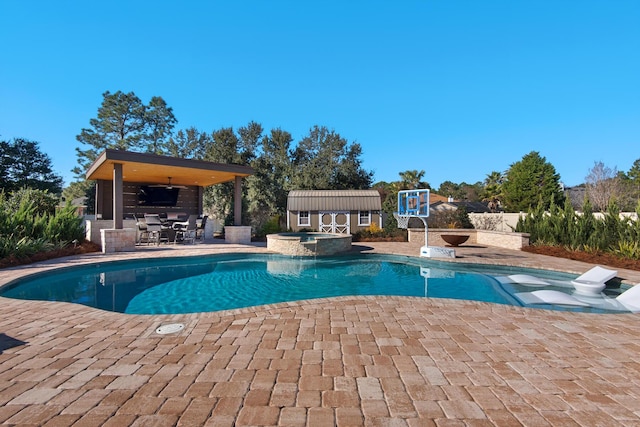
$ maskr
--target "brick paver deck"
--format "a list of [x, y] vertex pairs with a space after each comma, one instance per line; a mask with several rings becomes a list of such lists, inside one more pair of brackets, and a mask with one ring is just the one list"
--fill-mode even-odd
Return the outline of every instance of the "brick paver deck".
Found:
[[[101, 311], [74, 304], [0, 299], [0, 423], [7, 425], [78, 426], [199, 426], [494, 426], [640, 426], [640, 316], [632, 314], [605, 315], [547, 311], [476, 302], [400, 297], [342, 297], [220, 312], [182, 315], [128, 315]], [[457, 262], [483, 262], [551, 268], [582, 273], [589, 265], [494, 248], [462, 248]], [[178, 248], [149, 248], [136, 252], [135, 256], [161, 256], [218, 251], [265, 251], [262, 247], [217, 244]], [[19, 275], [55, 266], [129, 257], [133, 254], [83, 256], [0, 272], [0, 284]], [[417, 247], [400, 243], [361, 244], [361, 250], [417, 255]], [[159, 335], [154, 332], [159, 325], [182, 322], [186, 328], [175, 335]], [[622, 271], [618, 275], [633, 283], [640, 282], [639, 272]]]

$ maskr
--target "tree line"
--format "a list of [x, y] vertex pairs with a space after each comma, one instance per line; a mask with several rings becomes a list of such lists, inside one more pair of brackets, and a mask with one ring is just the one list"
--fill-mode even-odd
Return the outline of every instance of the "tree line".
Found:
[[[112, 149], [152, 153], [176, 157], [251, 166], [256, 173], [247, 178], [243, 190], [243, 208], [249, 215], [242, 215], [257, 231], [273, 218], [285, 214], [287, 194], [291, 189], [377, 189], [381, 194], [384, 210], [390, 214], [396, 210], [396, 194], [400, 189], [431, 188], [433, 192], [459, 200], [483, 202], [493, 209], [511, 212], [528, 211], [541, 206], [546, 209], [553, 205], [562, 206], [569, 193], [563, 189], [556, 169], [539, 152], [531, 151], [503, 172], [491, 171], [483, 181], [472, 183], [445, 181], [436, 189], [424, 180], [425, 171], [411, 170], [400, 172], [398, 181], [372, 183], [373, 173], [363, 167], [361, 145], [347, 140], [334, 131], [318, 125], [311, 127], [307, 135], [296, 141], [288, 131], [278, 128], [267, 131], [258, 123], [253, 121], [239, 128], [226, 127], [208, 132], [193, 127], [176, 130], [177, 120], [171, 107], [159, 96], [155, 96], [146, 104], [132, 92], [128, 93], [106, 91], [96, 117], [75, 137], [80, 144], [76, 149], [78, 164], [73, 170], [77, 180], [64, 190], [63, 197], [68, 200], [85, 195], [89, 197], [89, 209], [93, 208], [93, 183], [84, 180], [84, 173], [103, 150]], [[23, 187], [37, 188], [59, 195], [63, 179], [52, 172], [50, 158], [39, 150], [38, 143], [22, 139], [0, 142], [0, 190], [9, 193]], [[613, 200], [621, 210], [634, 211], [640, 199], [640, 158], [628, 172], [619, 172], [597, 161], [579, 188], [584, 191], [569, 200], [579, 211], [586, 199], [596, 211], [604, 211]], [[227, 223], [233, 218], [233, 183], [211, 186], [205, 190], [206, 210]]]
[[[255, 170], [255, 174], [247, 178], [243, 190], [244, 210], [249, 214], [243, 216], [256, 230], [260, 230], [272, 217], [285, 214], [287, 193], [293, 189], [366, 189], [371, 187], [373, 172], [364, 169], [361, 161], [362, 147], [357, 143], [348, 141], [333, 130], [316, 125], [297, 143], [288, 131], [278, 128], [266, 132], [260, 123], [252, 121], [236, 130], [230, 126], [209, 132], [190, 127], [173, 132], [177, 121], [172, 110], [161, 97], [154, 97], [145, 105], [134, 93], [112, 92], [103, 93], [103, 100], [96, 117], [90, 120], [90, 127], [82, 130], [76, 139], [83, 145], [76, 149], [79, 164], [74, 170], [81, 184], [85, 172], [103, 150], [112, 149], [152, 153], [176, 157], [250, 166]], [[233, 219], [233, 182], [206, 188], [204, 197], [205, 205], [211, 213], [228, 224]]]
[[52, 169], [52, 163], [50, 157], [39, 149], [39, 143], [22, 138], [16, 138], [12, 140], [0, 140], [0, 192], [8, 194], [24, 188], [36, 189], [59, 195], [63, 186], [63, 180], [61, 176], [55, 174]]
[[[548, 211], [552, 205], [563, 206], [566, 198], [575, 210], [582, 212], [586, 203], [590, 204], [589, 208], [597, 212], [606, 212], [612, 202], [623, 212], [634, 212], [640, 204], [640, 159], [636, 160], [627, 172], [608, 167], [603, 162], [595, 161], [593, 167], [589, 170], [584, 183], [572, 188], [565, 188], [554, 166], [535, 150], [523, 156], [522, 160], [512, 163], [505, 172], [493, 171], [487, 175], [484, 181], [471, 184], [463, 182], [459, 184], [446, 180], [434, 191], [444, 196], [451, 196], [456, 200], [481, 201], [497, 210], [509, 212], [527, 212], [541, 207]], [[417, 173], [421, 179], [424, 171], [408, 171], [415, 177]], [[405, 173], [401, 185], [410, 185], [411, 179], [407, 182]]]

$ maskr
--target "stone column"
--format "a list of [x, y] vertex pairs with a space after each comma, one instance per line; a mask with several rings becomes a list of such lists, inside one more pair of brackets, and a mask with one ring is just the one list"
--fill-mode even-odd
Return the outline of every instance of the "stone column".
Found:
[[225, 234], [225, 243], [247, 244], [251, 243], [251, 226], [224, 226]]
[[114, 163], [113, 186], [113, 229], [123, 229], [123, 170], [122, 172], [123, 165], [119, 163]]
[[234, 243], [247, 244], [251, 242], [251, 226], [242, 226], [242, 178], [236, 175], [234, 185], [234, 226], [225, 226], [225, 242], [230, 243]]
[[125, 229], [104, 229], [100, 230], [101, 235], [102, 251], [104, 253], [108, 253], [128, 251], [135, 251], [136, 230], [131, 228]]
[[234, 226], [242, 226], [242, 177], [236, 175], [234, 186]]

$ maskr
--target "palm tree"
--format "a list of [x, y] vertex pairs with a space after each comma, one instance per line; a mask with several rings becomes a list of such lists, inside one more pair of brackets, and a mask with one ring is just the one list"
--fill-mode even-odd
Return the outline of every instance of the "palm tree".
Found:
[[502, 197], [502, 184], [504, 179], [504, 175], [501, 172], [493, 171], [487, 175], [484, 181], [484, 186], [482, 196], [482, 200], [488, 203], [488, 207], [493, 211], [497, 210], [500, 204]]
[[487, 175], [484, 181], [485, 186], [490, 185], [501, 185], [503, 181], [504, 177], [502, 173], [497, 171], [492, 171], [491, 173]]
[[421, 188], [430, 188], [429, 184], [421, 180], [424, 176], [425, 172], [424, 170], [419, 171], [415, 170], [407, 170], [407, 171], [399, 173], [401, 180], [401, 186], [405, 189], [409, 189], [409, 190]]

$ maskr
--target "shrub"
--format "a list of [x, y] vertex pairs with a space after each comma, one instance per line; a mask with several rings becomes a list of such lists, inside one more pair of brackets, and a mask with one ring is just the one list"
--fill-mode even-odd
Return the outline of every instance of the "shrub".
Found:
[[26, 202], [31, 204], [36, 214], [43, 215], [53, 215], [59, 203], [59, 198], [55, 195], [50, 193], [46, 190], [39, 190], [31, 188], [22, 188], [11, 193], [7, 200], [8, 208], [13, 211], [18, 211], [21, 205]]
[[636, 241], [619, 241], [617, 247], [613, 248], [612, 252], [619, 256], [624, 258], [635, 259], [640, 259], [640, 244]]
[[4, 194], [0, 195], [0, 258], [12, 256], [18, 258], [24, 258], [40, 252], [56, 249], [64, 246], [75, 240], [84, 240], [84, 231], [81, 218], [77, 215], [75, 209], [69, 204], [57, 211], [55, 209], [51, 210], [43, 200], [49, 200], [46, 191], [38, 190], [20, 191], [13, 197], [5, 198]]
[[33, 239], [26, 237], [18, 238], [12, 235], [5, 239], [0, 239], [0, 248], [1, 258], [12, 256], [18, 259], [22, 259], [40, 252], [54, 249], [55, 245], [43, 238], [37, 239]]
[[75, 208], [69, 202], [67, 205], [48, 218], [48, 222], [44, 231], [44, 237], [52, 242], [63, 242], [68, 243], [77, 240], [79, 241], [84, 240], [84, 230], [82, 226], [83, 221], [77, 214]]
[[280, 215], [275, 215], [265, 222], [262, 226], [257, 233], [258, 237], [263, 237], [270, 234], [278, 233], [282, 231], [280, 227]]
[[398, 241], [407, 241], [407, 230], [401, 229], [387, 225], [384, 229], [380, 228], [376, 223], [373, 223], [365, 229], [353, 233], [353, 241], [387, 241], [391, 240]]
[[449, 210], [437, 211], [431, 214], [427, 219], [428, 226], [432, 228], [457, 228], [472, 229], [474, 227], [469, 217], [468, 213], [464, 207], [460, 207], [455, 210]]
[[577, 215], [567, 202], [563, 210], [551, 205], [549, 212], [545, 212], [540, 204], [525, 217], [520, 219], [515, 231], [529, 233], [531, 244], [542, 245], [556, 245], [565, 247], [571, 250], [581, 250], [593, 253], [608, 252], [625, 258], [640, 259], [639, 252], [640, 220], [627, 218], [621, 220], [619, 209], [615, 203], [610, 204], [603, 219], [599, 220], [594, 217], [589, 203], [585, 201], [583, 215]]
[[372, 223], [367, 229], [368, 232], [372, 235], [379, 235], [384, 233], [384, 230], [377, 225], [376, 223]]

